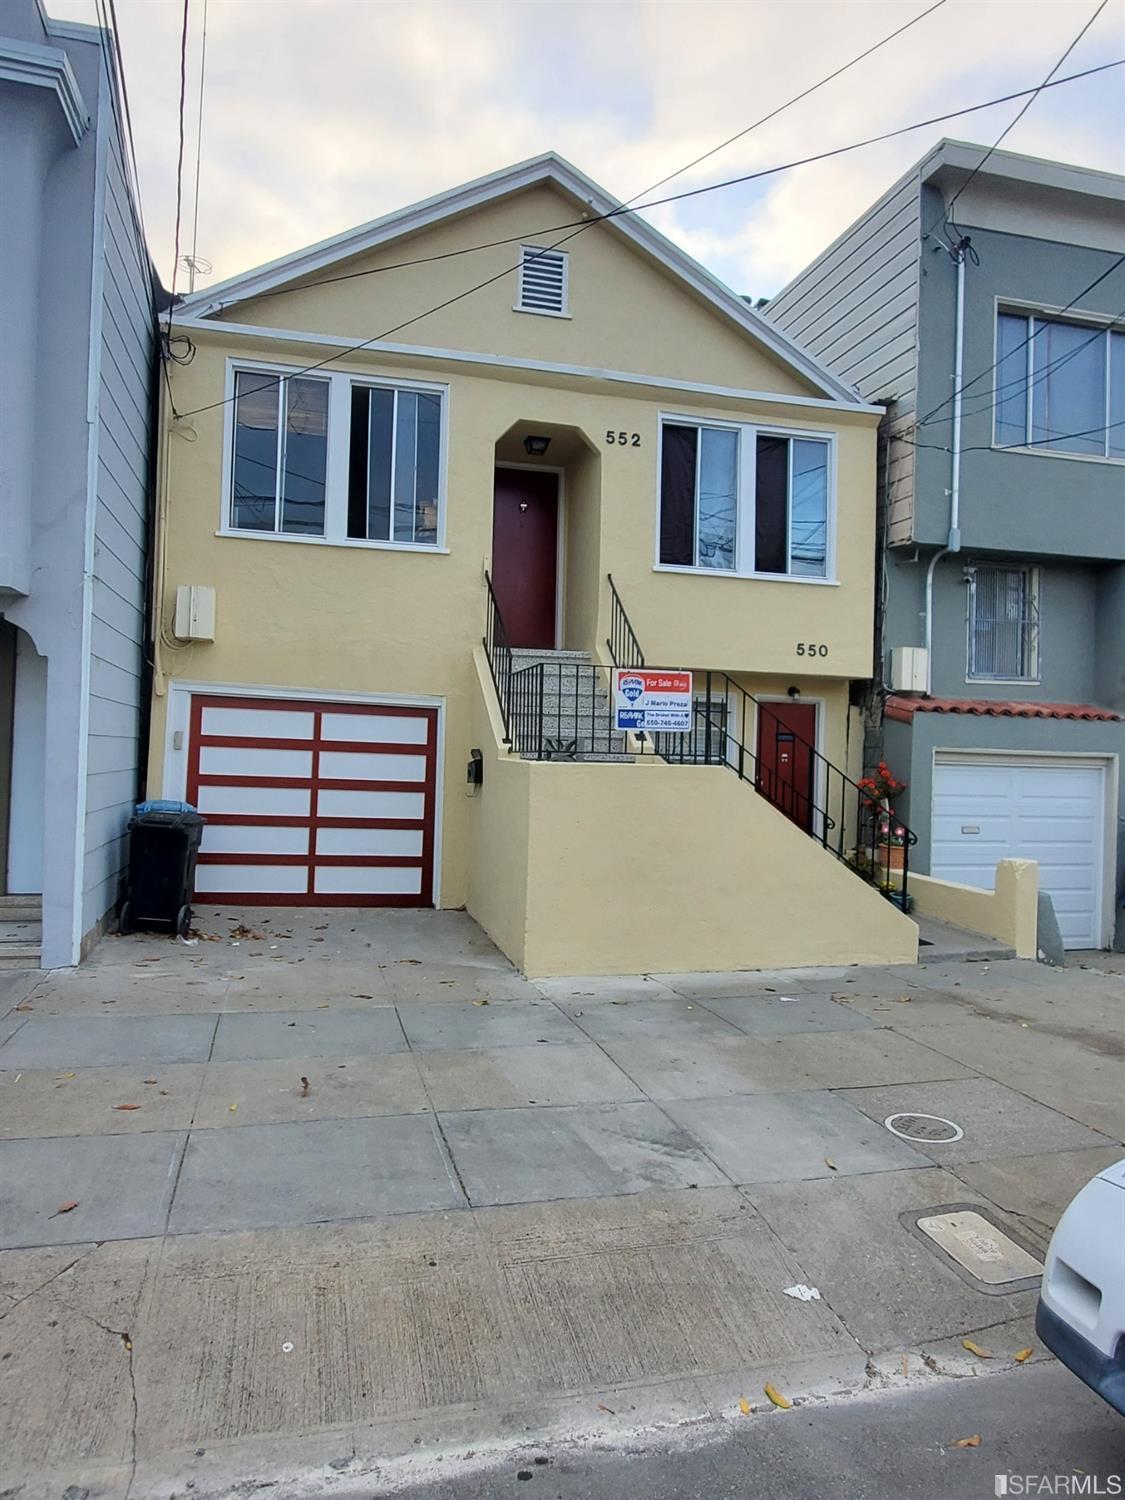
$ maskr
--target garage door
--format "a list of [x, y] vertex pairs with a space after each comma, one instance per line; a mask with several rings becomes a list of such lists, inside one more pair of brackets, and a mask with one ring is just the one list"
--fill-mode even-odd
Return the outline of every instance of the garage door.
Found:
[[300, 905], [432, 906], [436, 785], [437, 709], [195, 695], [191, 706], [187, 796], [207, 817], [195, 882], [196, 897], [217, 903]]
[[1060, 762], [938, 757], [934, 775], [931, 871], [935, 877], [992, 889], [996, 862], [1005, 857], [1036, 859], [1039, 863], [1040, 887], [1051, 895], [1066, 948], [1095, 948], [1102, 945], [1101, 890], [1103, 864], [1105, 772], [1102, 766]]

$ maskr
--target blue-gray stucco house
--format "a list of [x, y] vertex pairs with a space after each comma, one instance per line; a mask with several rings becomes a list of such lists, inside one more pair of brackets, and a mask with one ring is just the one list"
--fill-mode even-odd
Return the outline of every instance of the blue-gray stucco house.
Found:
[[1125, 739], [1125, 177], [943, 140], [769, 303], [766, 315], [874, 401], [886, 403], [879, 481], [881, 576], [868, 747], [907, 787], [894, 808], [918, 836], [911, 867], [964, 884], [989, 886], [999, 857], [1037, 858], [1067, 948], [1124, 947], [1125, 845], [1119, 798], [1119, 770]]
[[0, 963], [74, 964], [104, 930], [117, 900], [128, 816], [137, 798], [143, 704], [154, 358], [154, 277], [142, 237], [122, 132], [122, 102], [110, 64], [110, 43], [96, 27], [53, 22], [34, 0], [6, 0], [0, 13], [0, 549]]

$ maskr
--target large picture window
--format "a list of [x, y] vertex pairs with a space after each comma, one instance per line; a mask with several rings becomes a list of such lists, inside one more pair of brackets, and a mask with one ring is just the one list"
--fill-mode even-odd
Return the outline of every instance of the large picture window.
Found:
[[224, 529], [232, 532], [380, 546], [440, 549], [442, 538], [444, 398], [443, 390], [362, 380], [342, 371], [310, 376], [260, 366], [234, 370]]
[[828, 573], [829, 507], [829, 444], [826, 440], [762, 431], [754, 428], [669, 421], [662, 426], [659, 565], [744, 574], [826, 579]]
[[1125, 458], [1125, 334], [1104, 328], [1046, 317], [1005, 312], [998, 315], [995, 402], [995, 441], [998, 446], [1034, 447], [1095, 457]]

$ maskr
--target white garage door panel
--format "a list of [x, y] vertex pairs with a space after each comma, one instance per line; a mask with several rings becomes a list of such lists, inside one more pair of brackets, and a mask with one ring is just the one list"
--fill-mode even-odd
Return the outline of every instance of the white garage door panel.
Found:
[[992, 889], [997, 861], [1005, 857], [1033, 859], [1039, 863], [1040, 888], [1050, 893], [1066, 948], [1098, 947], [1102, 941], [1101, 880], [1105, 831], [1104, 815], [1105, 775], [1103, 767], [1044, 762], [1021, 764], [1000, 759], [976, 762], [951, 758], [934, 766], [931, 869], [934, 877]]
[[227, 702], [207, 694], [192, 697], [187, 796], [208, 818], [198, 860], [195, 889], [202, 900], [289, 905], [428, 905], [432, 898], [436, 820], [437, 709], [417, 706], [338, 706], [243, 696]]

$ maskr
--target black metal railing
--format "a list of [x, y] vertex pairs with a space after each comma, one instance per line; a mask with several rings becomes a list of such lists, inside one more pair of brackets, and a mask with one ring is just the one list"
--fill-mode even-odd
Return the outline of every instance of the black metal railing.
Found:
[[733, 771], [829, 852], [905, 910], [909, 909], [908, 887], [910, 850], [918, 838], [887, 806], [825, 757], [814, 745], [793, 730], [781, 714], [722, 672], [696, 673], [692, 733], [655, 735], [656, 752], [673, 764], [721, 764]]
[[610, 591], [610, 629], [606, 644], [612, 664], [617, 667], [643, 668], [645, 664], [644, 655], [615, 585], [611, 574], [607, 574]]
[[485, 633], [483, 643], [497, 695], [504, 729], [504, 743], [511, 743], [510, 717], [511, 683], [513, 672], [513, 659], [509, 639], [490, 576], [486, 569], [485, 576], [487, 596]]
[[[550, 656], [521, 668], [513, 654], [488, 573], [488, 615], [484, 642], [502, 714], [506, 742], [515, 753], [534, 760], [572, 760], [656, 754], [669, 764], [714, 765], [730, 769], [827, 851], [907, 911], [910, 850], [917, 836], [879, 799], [827, 759], [816, 746], [796, 732], [777, 709], [759, 699], [723, 671], [694, 672], [691, 729], [686, 732], [633, 733], [615, 729], [613, 665]], [[611, 614], [610, 654], [616, 666], [643, 667], [645, 659], [610, 576]]]

